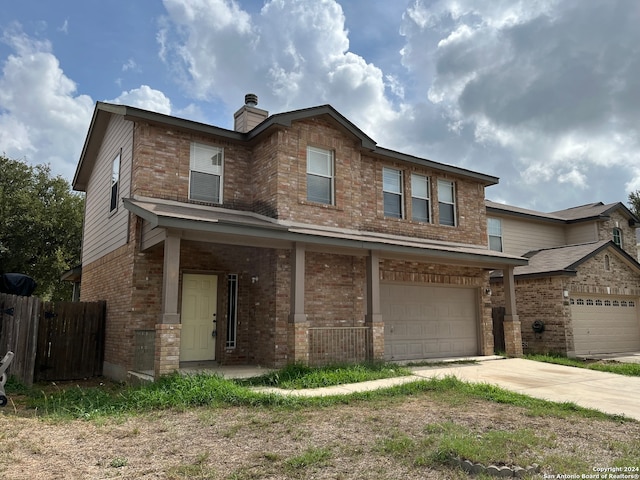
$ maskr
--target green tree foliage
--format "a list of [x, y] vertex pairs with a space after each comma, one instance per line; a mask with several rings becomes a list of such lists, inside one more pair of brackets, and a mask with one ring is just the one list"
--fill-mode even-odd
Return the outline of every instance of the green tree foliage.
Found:
[[22, 273], [30, 276], [36, 280], [38, 286], [34, 294], [46, 299], [57, 300], [70, 300], [72, 287], [68, 282], [61, 282], [60, 277], [64, 272], [80, 263], [84, 198], [72, 191], [69, 183], [60, 176], [53, 177], [48, 165], [31, 166], [20, 160], [13, 160], [0, 155], [0, 273]]
[[628, 197], [629, 207], [632, 212], [638, 217], [640, 217], [640, 191], [634, 191], [636, 192], [631, 192]]

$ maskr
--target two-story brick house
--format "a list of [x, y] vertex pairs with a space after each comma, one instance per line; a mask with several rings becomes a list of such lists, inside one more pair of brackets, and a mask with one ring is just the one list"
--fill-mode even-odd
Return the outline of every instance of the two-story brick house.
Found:
[[[491, 249], [527, 257], [530, 264], [514, 268], [516, 298], [525, 352], [544, 353], [550, 352], [576, 356], [640, 350], [640, 323], [638, 311], [640, 292], [640, 266], [636, 259], [636, 229], [639, 224], [638, 218], [621, 203], [605, 204], [595, 203], [549, 213], [538, 212], [487, 201], [488, 232]], [[492, 280], [494, 306], [502, 306], [501, 277], [498, 273]]]
[[[249, 364], [276, 367], [293, 362], [316, 364], [374, 359], [404, 360], [494, 353], [489, 282], [490, 270], [504, 270], [507, 286], [513, 287], [513, 269], [528, 260], [488, 249], [484, 190], [498, 181], [495, 177], [384, 149], [329, 105], [272, 115], [257, 107], [257, 98], [250, 94], [235, 116], [234, 131], [122, 105], [97, 103], [73, 183], [74, 189], [86, 192], [81, 299], [108, 301], [104, 374], [123, 381], [130, 371], [153, 371], [155, 377], [175, 370], [186, 363], [215, 361], [222, 364]], [[505, 323], [507, 347], [512, 355], [521, 353], [520, 330], [515, 308], [511, 308]]]

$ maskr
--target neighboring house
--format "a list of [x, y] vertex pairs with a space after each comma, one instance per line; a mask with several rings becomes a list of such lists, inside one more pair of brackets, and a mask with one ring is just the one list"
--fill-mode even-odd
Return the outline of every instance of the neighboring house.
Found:
[[[640, 220], [622, 203], [607, 204], [595, 203], [550, 213], [538, 212], [487, 201], [488, 232], [491, 249], [527, 257], [530, 264], [514, 268], [516, 302], [521, 323], [524, 351], [535, 353], [556, 353], [577, 356], [640, 350], [640, 327], [638, 309], [640, 290], [640, 265], [637, 261], [636, 232]], [[492, 278], [493, 306], [500, 306], [505, 302], [501, 293], [501, 279], [499, 273]]]
[[[513, 286], [513, 269], [528, 262], [521, 257], [488, 250], [484, 188], [497, 183], [497, 178], [378, 147], [375, 142], [329, 105], [271, 115], [257, 107], [257, 97], [250, 94], [235, 115], [235, 131], [121, 105], [97, 103], [73, 183], [74, 189], [86, 192], [82, 269], [81, 300], [107, 300], [105, 375], [123, 380], [132, 372], [149, 372], [157, 376], [177, 370], [187, 362], [211, 362], [277, 367], [294, 362], [317, 364], [375, 359], [406, 360], [440, 357], [492, 354], [494, 349], [488, 272], [504, 269], [507, 286]], [[508, 310], [505, 335], [509, 353], [521, 354], [520, 328], [515, 310]]]

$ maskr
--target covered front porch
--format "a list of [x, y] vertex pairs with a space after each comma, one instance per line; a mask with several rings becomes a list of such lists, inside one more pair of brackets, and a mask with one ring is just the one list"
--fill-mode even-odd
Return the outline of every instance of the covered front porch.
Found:
[[[134, 330], [134, 371], [151, 372], [154, 378], [187, 368], [199, 368], [197, 364], [187, 365], [183, 347], [189, 334], [184, 316], [184, 280], [186, 275], [209, 275], [217, 278], [215, 315], [209, 319], [209, 331], [199, 337], [213, 336], [215, 356], [194, 360], [212, 367], [261, 366], [265, 368], [277, 368], [293, 362], [315, 365], [385, 359], [385, 329], [381, 299], [381, 280], [402, 280], [424, 284], [471, 288], [476, 292], [478, 332], [477, 354], [493, 355], [493, 336], [490, 313], [488, 270], [503, 269], [506, 285], [513, 289], [513, 267], [527, 263], [526, 259], [489, 251], [485, 248], [388, 235], [287, 223], [255, 214], [154, 199], [125, 199], [125, 207], [142, 219], [142, 251], [155, 251], [162, 277], [158, 320], [154, 325]], [[521, 355], [520, 328], [514, 302], [510, 302], [505, 317], [505, 336], [508, 355]], [[237, 280], [235, 296], [230, 282], [233, 276]], [[425, 270], [409, 271], [409, 264]]]

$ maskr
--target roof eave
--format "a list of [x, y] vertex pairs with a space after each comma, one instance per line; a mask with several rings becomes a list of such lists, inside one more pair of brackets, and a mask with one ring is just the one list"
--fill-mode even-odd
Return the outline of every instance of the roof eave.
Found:
[[463, 263], [467, 265], [472, 264], [480, 268], [495, 268], [523, 266], [528, 264], [528, 260], [520, 257], [504, 257], [492, 255], [489, 251], [484, 255], [484, 250], [477, 249], [479, 253], [459, 252], [393, 244], [388, 242], [340, 238], [306, 233], [292, 232], [289, 227], [279, 224], [256, 226], [223, 220], [211, 221], [204, 221], [180, 218], [168, 215], [159, 215], [140, 206], [130, 199], [123, 199], [125, 208], [150, 223], [153, 229], [157, 227], [178, 230], [194, 230], [213, 233], [228, 234], [258, 238], [266, 238], [291, 242], [301, 242], [318, 245], [349, 248], [359, 250], [373, 250], [389, 254], [413, 256], [428, 256], [430, 260], [437, 261]]

